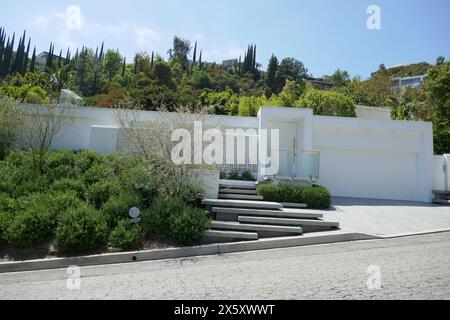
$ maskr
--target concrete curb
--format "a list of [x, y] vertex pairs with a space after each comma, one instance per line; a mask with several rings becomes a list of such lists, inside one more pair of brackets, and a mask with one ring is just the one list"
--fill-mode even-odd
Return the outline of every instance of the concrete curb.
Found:
[[214, 255], [219, 253], [217, 244], [192, 247], [174, 248], [156, 250], [133, 252], [105, 254], [88, 256], [64, 258], [47, 259], [24, 261], [0, 263], [0, 273], [29, 271], [51, 269], [66, 268], [73, 265], [80, 266], [87, 266], [113, 264], [128, 263], [155, 260], [159, 260], [186, 257]]
[[80, 266], [89, 266], [128, 263], [157, 260], [203, 256], [251, 251], [274, 249], [345, 242], [355, 241], [389, 239], [447, 232], [450, 232], [450, 229], [439, 229], [420, 232], [389, 235], [377, 235], [352, 232], [333, 231], [301, 236], [272, 238], [250, 241], [207, 245], [191, 247], [174, 248], [134, 252], [116, 253], [77, 257], [48, 259], [24, 261], [0, 263], [0, 273], [19, 272], [54, 269], [66, 268], [73, 265]]
[[303, 246], [323, 244], [343, 242], [363, 240], [369, 240], [380, 239], [378, 236], [359, 233], [348, 233], [336, 231], [330, 232], [320, 232], [320, 234], [314, 235], [307, 235], [291, 237], [284, 237], [269, 239], [263, 239], [255, 241], [238, 242], [232, 243], [219, 244], [219, 254], [250, 251], [283, 248]]

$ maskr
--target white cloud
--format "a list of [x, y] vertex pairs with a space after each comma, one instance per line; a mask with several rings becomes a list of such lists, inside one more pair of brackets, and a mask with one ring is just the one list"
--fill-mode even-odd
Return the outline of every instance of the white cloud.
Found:
[[72, 47], [78, 47], [82, 45], [97, 44], [101, 41], [116, 43], [127, 43], [143, 49], [157, 47], [160, 43], [164, 35], [155, 28], [145, 25], [140, 25], [133, 22], [122, 21], [121, 23], [113, 24], [91, 23], [83, 14], [82, 10], [79, 6], [71, 4], [63, 11], [52, 11], [46, 14], [40, 14], [31, 19], [29, 27], [34, 28], [38, 27], [43, 30], [54, 32], [55, 43], [63, 48], [68, 46]]
[[30, 26], [34, 28], [46, 28], [49, 22], [48, 18], [44, 15], [37, 15], [31, 19]]
[[134, 25], [132, 28], [135, 37], [135, 41], [138, 46], [141, 47], [150, 46], [154, 45], [160, 41], [162, 36], [161, 33], [151, 28]]
[[209, 48], [203, 49], [203, 55], [202, 59], [205, 61], [210, 62], [222, 62], [223, 60], [234, 59], [234, 58], [238, 59], [240, 57], [238, 56], [243, 56], [245, 49], [241, 48], [240, 47], [231, 45], [231, 46], [226, 47], [220, 46], [215, 46], [211, 48]]
[[79, 30], [82, 28], [83, 20], [80, 7], [75, 5], [71, 5], [67, 7], [65, 14], [65, 19], [66, 25], [69, 30]]

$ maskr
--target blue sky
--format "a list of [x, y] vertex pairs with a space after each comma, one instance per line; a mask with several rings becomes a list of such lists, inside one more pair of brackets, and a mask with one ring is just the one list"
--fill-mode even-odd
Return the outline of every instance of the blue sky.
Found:
[[[209, 0], [120, 1], [112, 0], [48, 0], [32, 1], [16, 0], [2, 3], [0, 14], [0, 26], [4, 26], [8, 33], [22, 32], [25, 28], [39, 51], [48, 49], [50, 41], [56, 42], [56, 50], [84, 45], [95, 47], [104, 40], [106, 47], [118, 49], [130, 59], [137, 50], [156, 51], [165, 56], [175, 34], [198, 42], [206, 61], [219, 61], [243, 54], [249, 42], [258, 46], [258, 60], [264, 67], [273, 52], [279, 59], [288, 56], [301, 60], [313, 75], [318, 76], [331, 73], [338, 68], [347, 70], [353, 75], [367, 77], [383, 62], [386, 66], [424, 61], [434, 63], [437, 56], [443, 55], [450, 59], [450, 20], [448, 16], [450, 9], [450, 0], [223, 0], [219, 1]], [[368, 30], [366, 23], [369, 16], [366, 11], [369, 5], [378, 5], [381, 10], [381, 30]]]

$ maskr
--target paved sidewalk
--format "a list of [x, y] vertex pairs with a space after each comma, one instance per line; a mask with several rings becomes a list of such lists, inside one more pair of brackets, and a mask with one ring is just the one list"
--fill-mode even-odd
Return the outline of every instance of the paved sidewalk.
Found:
[[324, 211], [325, 220], [336, 221], [340, 222], [342, 231], [368, 233], [378, 235], [393, 235], [405, 233], [417, 233], [445, 229], [450, 229], [450, 207], [439, 206], [423, 203], [383, 200], [362, 199], [346, 198], [333, 198], [334, 211]]

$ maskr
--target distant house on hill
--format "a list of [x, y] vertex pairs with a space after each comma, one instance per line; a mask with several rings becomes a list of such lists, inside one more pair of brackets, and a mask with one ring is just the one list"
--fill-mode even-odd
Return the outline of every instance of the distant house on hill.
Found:
[[[48, 57], [50, 53], [46, 51], [44, 51], [36, 56], [36, 63], [41, 65], [45, 65]], [[58, 61], [59, 57], [59, 55], [57, 55], [53, 54], [53, 61]], [[67, 59], [63, 57], [61, 57], [61, 61], [62, 63], [66, 63]]]
[[238, 60], [236, 59], [231, 59], [227, 60], [223, 60], [221, 65], [222, 65], [223, 68], [229, 68], [233, 67], [238, 64]]
[[420, 86], [426, 77], [426, 75], [417, 75], [419, 76], [403, 77], [395, 77], [391, 79], [391, 87], [392, 89], [403, 88], [413, 87], [415, 88], [420, 87]]
[[315, 88], [323, 90], [330, 89], [334, 88], [334, 84], [330, 82], [325, 81], [323, 78], [318, 78], [308, 77], [307, 80], [310, 84], [312, 84]]

